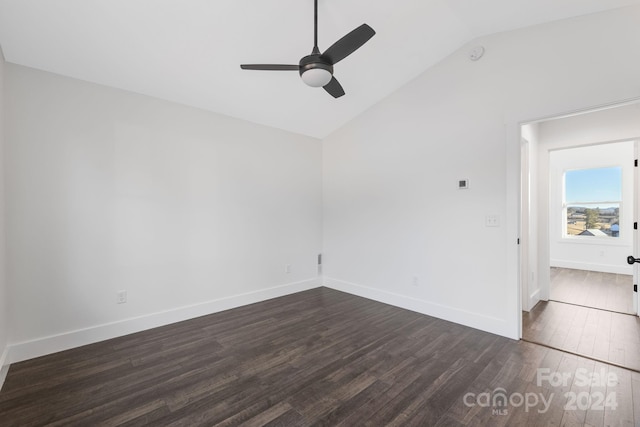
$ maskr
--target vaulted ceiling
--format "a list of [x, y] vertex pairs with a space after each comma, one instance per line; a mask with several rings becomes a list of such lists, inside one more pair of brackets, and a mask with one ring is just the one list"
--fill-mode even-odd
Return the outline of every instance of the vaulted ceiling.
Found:
[[480, 36], [640, 3], [634, 0], [319, 0], [319, 46], [322, 51], [363, 22], [376, 29], [377, 34], [359, 50], [336, 66], [335, 73], [346, 91], [345, 96], [335, 100], [323, 90], [305, 86], [295, 72], [244, 71], [239, 68], [240, 63], [274, 63], [297, 64], [300, 58], [310, 53], [313, 45], [313, 0], [0, 0], [0, 41], [6, 61], [180, 103], [286, 130], [319, 138], [326, 136], [463, 45]]

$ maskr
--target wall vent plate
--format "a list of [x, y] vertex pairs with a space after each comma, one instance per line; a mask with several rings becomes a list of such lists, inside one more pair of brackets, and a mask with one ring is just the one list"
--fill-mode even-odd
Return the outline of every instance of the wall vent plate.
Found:
[[459, 180], [458, 181], [458, 189], [468, 189], [469, 187], [469, 180], [467, 179], [461, 179]]

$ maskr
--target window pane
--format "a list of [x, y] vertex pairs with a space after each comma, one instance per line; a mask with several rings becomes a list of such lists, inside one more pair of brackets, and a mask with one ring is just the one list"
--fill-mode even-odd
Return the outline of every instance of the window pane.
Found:
[[619, 201], [622, 199], [621, 185], [622, 179], [622, 167], [610, 167], [608, 168], [598, 168], [567, 171], [565, 174], [565, 199], [567, 203], [584, 202]]
[[566, 232], [567, 235], [575, 235], [597, 237], [619, 237], [619, 218], [620, 204], [616, 203], [602, 204], [597, 203], [593, 204], [573, 204], [567, 205]]

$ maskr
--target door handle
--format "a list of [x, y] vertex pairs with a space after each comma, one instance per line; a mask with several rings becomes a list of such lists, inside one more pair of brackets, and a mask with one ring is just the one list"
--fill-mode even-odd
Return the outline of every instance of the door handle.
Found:
[[632, 256], [628, 256], [627, 259], [628, 264], [640, 263], [640, 258], [635, 258]]

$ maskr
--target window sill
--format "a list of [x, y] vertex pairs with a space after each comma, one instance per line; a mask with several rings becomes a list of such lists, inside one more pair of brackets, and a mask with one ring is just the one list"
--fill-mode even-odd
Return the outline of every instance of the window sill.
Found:
[[[584, 238], [576, 237], [564, 237], [557, 240], [558, 243], [565, 244], [569, 244], [610, 246], [615, 246], [620, 247], [631, 246], [632, 244], [630, 239], [621, 238], [599, 237], [593, 237], [589, 236]], [[616, 241], [612, 241], [613, 238]]]

